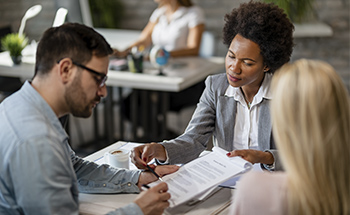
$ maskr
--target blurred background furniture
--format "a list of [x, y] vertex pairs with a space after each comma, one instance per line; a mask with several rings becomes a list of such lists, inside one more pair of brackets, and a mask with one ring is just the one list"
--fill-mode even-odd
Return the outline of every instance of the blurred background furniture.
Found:
[[54, 17], [53, 25], [51, 26], [56, 27], [61, 25], [65, 22], [66, 18], [67, 14], [68, 14], [68, 10], [65, 8], [62, 7], [60, 8], [56, 11], [55, 19]]
[[[15, 77], [4, 77], [0, 76], [0, 90], [2, 93], [3, 98], [4, 98], [10, 95], [21, 88], [22, 84], [22, 82], [19, 78]], [[18, 33], [21, 35], [24, 33], [25, 26], [27, 20], [32, 18], [39, 14], [43, 7], [39, 4], [31, 7], [27, 10], [21, 20], [21, 22]], [[0, 40], [5, 36], [8, 34], [12, 33], [11, 27], [9, 26], [5, 26], [7, 27], [0, 28]], [[0, 44], [0, 51], [4, 51], [2, 50], [1, 49], [1, 42]], [[0, 100], [1, 102], [1, 97]]]
[[[10, 95], [14, 92], [18, 90], [22, 85], [22, 83], [20, 79], [15, 77], [6, 77], [0, 76], [0, 102], [5, 98]], [[6, 26], [1, 28], [0, 29], [0, 52], [2, 52], [1, 39], [8, 34], [12, 33], [11, 27], [10, 26]]]

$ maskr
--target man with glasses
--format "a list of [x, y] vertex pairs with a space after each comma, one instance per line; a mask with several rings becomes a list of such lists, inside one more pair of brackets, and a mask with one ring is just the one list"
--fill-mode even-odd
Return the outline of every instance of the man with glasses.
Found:
[[[78, 191], [89, 193], [138, 193], [142, 185], [157, 179], [151, 172], [142, 172], [138, 170], [115, 169], [106, 165], [98, 165], [92, 162], [85, 161], [74, 153], [68, 143], [68, 137], [61, 125], [58, 118], [70, 113], [77, 117], [87, 117], [91, 116], [93, 108], [99, 103], [100, 99], [107, 96], [106, 85], [109, 57], [112, 52], [111, 48], [104, 38], [92, 29], [80, 24], [67, 23], [59, 27], [48, 29], [44, 34], [38, 46], [36, 57], [35, 74], [32, 81], [26, 81], [20, 90], [3, 101], [0, 106], [0, 214], [79, 214]], [[108, 214], [161, 214], [168, 205], [169, 194], [165, 182], [141, 193], [135, 202]], [[179, 167], [173, 166], [158, 167], [154, 170], [163, 175], [176, 171]]]

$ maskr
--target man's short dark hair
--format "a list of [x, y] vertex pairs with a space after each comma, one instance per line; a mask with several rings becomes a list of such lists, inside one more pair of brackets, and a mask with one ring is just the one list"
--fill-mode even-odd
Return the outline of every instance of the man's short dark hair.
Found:
[[59, 60], [66, 57], [70, 58], [74, 61], [83, 64], [91, 60], [92, 56], [102, 57], [110, 55], [113, 51], [107, 42], [104, 37], [91, 28], [81, 24], [75, 23], [67, 23], [57, 27], [53, 27], [46, 30], [39, 42], [36, 54], [35, 74], [47, 74]]
[[223, 43], [229, 47], [234, 37], [238, 34], [258, 44], [261, 50], [265, 65], [266, 65], [270, 68], [269, 72], [274, 72], [281, 66], [289, 61], [291, 56], [294, 44], [293, 41], [293, 35], [294, 27], [287, 16], [282, 9], [272, 3], [270, 4], [259, 2], [252, 2], [241, 4], [239, 8], [233, 9], [231, 13], [225, 15], [225, 24], [223, 30]]

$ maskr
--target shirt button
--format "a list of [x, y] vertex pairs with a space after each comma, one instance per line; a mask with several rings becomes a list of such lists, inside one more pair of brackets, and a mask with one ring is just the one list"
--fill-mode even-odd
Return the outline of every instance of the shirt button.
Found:
[[130, 187], [131, 185], [130, 181], [127, 185]]

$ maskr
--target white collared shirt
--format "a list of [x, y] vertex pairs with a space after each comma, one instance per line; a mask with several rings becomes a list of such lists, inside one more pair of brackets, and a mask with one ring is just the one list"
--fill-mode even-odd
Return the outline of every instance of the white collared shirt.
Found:
[[258, 128], [259, 112], [259, 108], [263, 98], [267, 99], [271, 99], [272, 97], [270, 89], [270, 85], [272, 78], [272, 73], [266, 73], [262, 84], [253, 99], [250, 109], [245, 101], [244, 96], [242, 92], [239, 87], [232, 87], [230, 84], [225, 93], [225, 96], [232, 97], [237, 101], [237, 107], [236, 118], [234, 128], [233, 149], [259, 149], [258, 142]]
[[170, 22], [165, 14], [166, 11], [166, 7], [162, 7], [155, 9], [151, 16], [149, 20], [151, 22], [156, 23], [152, 32], [152, 39], [153, 45], [158, 45], [164, 48], [168, 51], [172, 51], [186, 48], [187, 46], [188, 35], [191, 28], [193, 28], [200, 24], [205, 24], [205, 18], [204, 11], [200, 7], [196, 6], [186, 7], [180, 6], [174, 13], [171, 17]]

